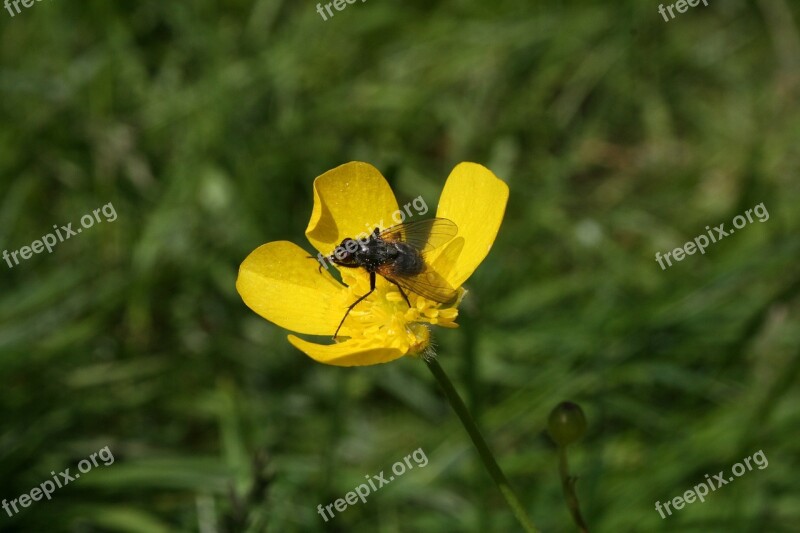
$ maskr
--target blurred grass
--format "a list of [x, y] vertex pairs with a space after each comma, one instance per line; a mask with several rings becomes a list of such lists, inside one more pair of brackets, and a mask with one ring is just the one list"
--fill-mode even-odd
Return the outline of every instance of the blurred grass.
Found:
[[[239, 262], [266, 241], [288, 239], [304, 245], [313, 177], [348, 160], [366, 160], [382, 170], [403, 201], [421, 195], [433, 206], [449, 170], [460, 160], [480, 161], [509, 183], [513, 194], [494, 250], [471, 280], [458, 331], [436, 331], [441, 362], [476, 412], [503, 468], [542, 531], [572, 531], [560, 491], [554, 448], [543, 433], [547, 412], [563, 398], [582, 404], [591, 431], [570, 457], [585, 515], [593, 531], [798, 531], [797, 441], [800, 356], [798, 251], [800, 42], [797, 7], [783, 0], [714, 2], [665, 23], [650, 3], [551, 2], [533, 6], [520, 0], [356, 3], [324, 23], [311, 4], [276, 0], [119, 4], [90, 0], [80, 3], [38, 2], [15, 17], [3, 15], [0, 42], [0, 245], [13, 251], [111, 201], [119, 215], [12, 269], [0, 268], [0, 475], [3, 498], [13, 499], [107, 444], [117, 459], [11, 518], [0, 512], [2, 531], [215, 531], [217, 526], [277, 531], [514, 531], [516, 526], [427, 371], [415, 360], [353, 370], [320, 366], [289, 346], [282, 331], [248, 311], [233, 288]], [[666, 252], [762, 201], [771, 215], [663, 272], [654, 261], [655, 251]], [[316, 511], [421, 446], [431, 460], [325, 524]], [[663, 521], [653, 507], [761, 449], [770, 462]]]

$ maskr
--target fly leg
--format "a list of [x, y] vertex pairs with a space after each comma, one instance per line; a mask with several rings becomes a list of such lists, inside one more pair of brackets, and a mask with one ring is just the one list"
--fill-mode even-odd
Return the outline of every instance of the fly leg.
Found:
[[352, 304], [348, 308], [344, 316], [340, 322], [334, 334], [333, 339], [335, 340], [342, 325], [352, 309], [359, 303], [366, 298], [375, 290], [376, 284], [376, 276], [375, 272], [370, 272], [370, 289], [367, 293], [360, 297]]
[[404, 299], [410, 308], [412, 307], [408, 298], [402, 287], [395, 281], [389, 278], [385, 278], [389, 281], [396, 286], [399, 290]]
[[321, 260], [317, 257], [311, 256], [307, 256], [307, 258], [313, 259], [318, 261], [320, 264], [318, 270], [318, 271], [320, 274], [323, 267], [324, 265], [327, 270], [328, 267], [324, 264], [322, 260]]

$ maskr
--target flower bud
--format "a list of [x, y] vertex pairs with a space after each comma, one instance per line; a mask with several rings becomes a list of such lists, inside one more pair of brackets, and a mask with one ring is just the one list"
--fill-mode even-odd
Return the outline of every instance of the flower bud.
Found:
[[555, 442], [560, 446], [565, 446], [574, 442], [581, 438], [585, 433], [587, 425], [583, 411], [577, 404], [570, 402], [562, 402], [553, 409], [550, 414], [548, 420], [548, 431]]

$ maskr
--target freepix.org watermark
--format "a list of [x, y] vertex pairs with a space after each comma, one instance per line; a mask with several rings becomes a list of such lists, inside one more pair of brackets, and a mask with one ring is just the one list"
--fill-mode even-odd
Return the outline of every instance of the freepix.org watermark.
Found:
[[744, 459], [742, 463], [737, 463], [733, 465], [731, 471], [733, 475], [726, 478], [723, 470], [711, 477], [707, 474], [705, 475], [706, 481], [700, 483], [684, 493], [683, 496], [678, 496], [669, 501], [663, 503], [656, 501], [655, 508], [659, 513], [663, 520], [666, 516], [663, 511], [666, 510], [668, 515], [673, 515], [669, 505], [672, 505], [676, 511], [682, 509], [684, 505], [692, 503], [696, 500], [705, 501], [705, 496], [709, 494], [709, 486], [712, 492], [718, 488], [733, 481], [736, 477], [740, 477], [747, 472], [752, 470], [751, 459], [760, 470], [766, 469], [769, 463], [762, 449], [750, 456]]
[[702, 2], [704, 6], [708, 7], [708, 3], [707, 0], [678, 0], [677, 2], [668, 5], [667, 8], [671, 19], [668, 18], [663, 4], [660, 4], [657, 11], [663, 16], [664, 20], [668, 22], [677, 16], [673, 13], [673, 9], [677, 10], [680, 14], [687, 12], [689, 7], [697, 7]]
[[[384, 225], [383, 218], [379, 223], [373, 224], [365, 224], [367, 230], [352, 238], [345, 247], [339, 245], [328, 257], [319, 252], [317, 259], [324, 268], [329, 269], [329, 262], [334, 257], [342, 260], [347, 252], [352, 253], [356, 251], [360, 245], [366, 244], [375, 228], [385, 228], [390, 227]], [[403, 223], [407, 218], [411, 218], [415, 215], [425, 215], [428, 211], [428, 207], [422, 196], [418, 196], [410, 202], [405, 204], [402, 209], [396, 210], [392, 215], [392, 220], [395, 225]], [[415, 212], [411, 212], [410, 207], [413, 207]]]
[[369, 484], [364, 483], [354, 488], [354, 491], [348, 492], [344, 498], [340, 498], [324, 507], [320, 503], [317, 508], [318, 512], [327, 523], [329, 519], [326, 512], [330, 514], [330, 518], [334, 518], [335, 514], [331, 508], [335, 508], [340, 513], [346, 510], [349, 505], [355, 505], [359, 499], [365, 504], [367, 500], [367, 496], [378, 490], [406, 472], [406, 466], [410, 471], [414, 466], [411, 461], [412, 458], [415, 464], [422, 468], [428, 464], [428, 460], [422, 448], [419, 448], [411, 454], [406, 456], [403, 461], [399, 461], [393, 464], [391, 470], [394, 475], [390, 475], [388, 479], [385, 478], [383, 470], [377, 475], [372, 476], [364, 475]]
[[[35, 2], [32, 0], [4, 0], [4, 6], [9, 13], [11, 17], [15, 17], [15, 9], [17, 14], [21, 13], [19, 5], [21, 3], [23, 7], [28, 8], [32, 7]], [[36, 0], [37, 3], [42, 0]], [[11, 10], [13, 5], [14, 10]]]
[[661, 260], [666, 259], [668, 266], [672, 266], [670, 255], [676, 261], [682, 261], [686, 255], [692, 255], [699, 250], [701, 254], [705, 254], [705, 249], [711, 244], [716, 242], [734, 233], [736, 229], [741, 229], [749, 223], [753, 223], [755, 219], [750, 215], [755, 214], [758, 218], [758, 222], [766, 222], [769, 218], [769, 214], [763, 202], [747, 210], [744, 215], [737, 215], [732, 222], [735, 229], [725, 230], [725, 222], [715, 227], [713, 233], [706, 225], [707, 234], [702, 234], [696, 237], [691, 241], [686, 242], [683, 247], [677, 248], [661, 256], [660, 252], [655, 253], [655, 259], [664, 271], [667, 268]]
[[106, 467], [114, 463], [114, 457], [110, 450], [109, 445], [105, 447], [96, 452], [91, 454], [88, 459], [81, 460], [77, 465], [79, 473], [70, 474], [70, 467], [56, 475], [54, 471], [50, 472], [54, 479], [45, 481], [38, 486], [10, 501], [3, 499], [0, 507], [5, 510], [9, 517], [12, 517], [21, 510], [17, 507], [17, 503], [23, 508], [29, 507], [32, 502], [40, 501], [43, 497], [48, 500], [52, 499], [52, 495], [57, 488], [61, 488], [80, 478], [81, 474], [84, 474], [90, 471], [95, 467], [99, 466], [98, 457]]
[[[53, 249], [57, 244], [66, 240], [80, 233], [85, 229], [91, 228], [94, 224], [103, 222], [100, 217], [100, 212], [105, 217], [105, 221], [112, 222], [117, 219], [117, 214], [113, 205], [110, 202], [100, 208], [95, 209], [90, 213], [82, 216], [80, 220], [81, 228], [72, 229], [72, 222], [64, 226], [53, 225], [55, 233], [49, 233], [45, 235], [38, 240], [33, 241], [30, 246], [24, 246], [18, 250], [13, 251], [9, 253], [7, 249], [2, 252], [2, 257], [8, 265], [10, 269], [20, 264], [19, 257], [23, 260], [31, 259], [32, 255], [41, 253], [46, 249], [48, 253], [52, 253]], [[12, 264], [11, 258], [15, 262]]]
[[[327, 10], [328, 16], [332, 18], [334, 14], [330, 7], [334, 7], [337, 11], [342, 11], [346, 8], [348, 4], [356, 3], [357, 0], [333, 0], [333, 2], [329, 2], [325, 4], [323, 10], [323, 4], [319, 3], [317, 4], [316, 9], [325, 22], [329, 18], [324, 14]], [[362, 3], [366, 2], [366, 0], [361, 0]]]

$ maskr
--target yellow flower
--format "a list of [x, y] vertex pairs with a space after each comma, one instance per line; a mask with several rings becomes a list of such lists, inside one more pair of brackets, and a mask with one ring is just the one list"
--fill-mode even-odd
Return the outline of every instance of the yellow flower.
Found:
[[[489, 252], [501, 224], [508, 197], [508, 186], [482, 165], [467, 162], [457, 165], [451, 173], [442, 192], [436, 216], [453, 221], [458, 227], [458, 235], [428, 258], [432, 268], [460, 293], [458, 301], [448, 307], [408, 291], [410, 309], [395, 285], [378, 276], [375, 291], [351, 311], [342, 325], [338, 338], [347, 337], [345, 341], [318, 345], [289, 334], [289, 342], [318, 362], [341, 366], [369, 365], [388, 362], [408, 354], [421, 354], [430, 344], [429, 324], [456, 328], [457, 306], [465, 292], [461, 287]], [[262, 317], [288, 330], [307, 335], [332, 336], [349, 305], [369, 291], [369, 275], [363, 268], [340, 270], [344, 286], [301, 248], [287, 240], [263, 244], [250, 254], [241, 265], [236, 287], [245, 304]], [[400, 218], [398, 204], [389, 185], [376, 168], [364, 162], [350, 162], [318, 176], [314, 183], [314, 206], [305, 235], [323, 257], [328, 257], [343, 240], [393, 226]], [[419, 216], [406, 205], [403, 216]]]

